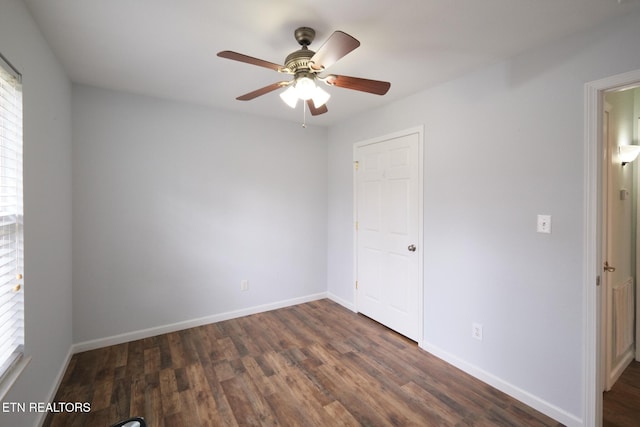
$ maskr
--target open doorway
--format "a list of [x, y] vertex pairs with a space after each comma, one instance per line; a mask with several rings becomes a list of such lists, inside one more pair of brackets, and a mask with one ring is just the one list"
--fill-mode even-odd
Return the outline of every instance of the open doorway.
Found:
[[603, 425], [636, 426], [640, 415], [640, 409], [632, 396], [640, 392], [640, 362], [634, 361], [638, 341], [634, 333], [638, 303], [636, 299], [637, 291], [638, 167], [634, 157], [638, 152], [638, 118], [640, 114], [640, 87], [604, 92], [603, 119], [603, 176], [602, 189], [603, 199], [602, 214], [604, 226], [602, 236], [604, 262], [600, 289], [602, 302], [601, 357], [601, 370], [603, 390]]
[[[637, 257], [635, 233], [637, 220], [637, 174], [629, 164], [622, 166], [617, 147], [621, 145], [638, 145], [638, 130], [635, 124], [630, 131], [612, 133], [616, 121], [609, 116], [609, 122], [604, 121], [615, 106], [607, 105], [607, 95], [633, 90], [640, 86], [640, 70], [626, 73], [585, 84], [585, 212], [584, 291], [585, 313], [584, 331], [585, 349], [584, 369], [585, 399], [583, 425], [601, 426], [603, 418], [603, 390], [610, 385], [603, 368], [607, 363], [622, 373], [626, 359], [635, 357], [635, 336], [631, 335], [632, 344], [628, 342], [629, 329], [615, 339], [613, 334], [621, 332], [622, 321], [609, 316], [616, 311], [612, 306], [614, 298], [618, 298], [618, 308], [629, 299], [629, 289], [622, 290], [629, 282], [619, 285], [620, 290], [617, 296], [607, 294], [619, 279], [620, 274], [631, 277], [631, 284], [635, 285]], [[618, 250], [617, 260], [622, 266], [616, 277], [612, 274], [619, 269], [610, 260], [609, 238], [618, 239], [621, 247], [627, 246], [626, 255], [619, 255], [625, 251]], [[621, 226], [621, 230], [611, 230], [614, 218], [618, 224], [627, 215], [629, 225]], [[618, 211], [613, 211], [608, 208], [610, 202], [617, 203]], [[632, 295], [632, 308], [636, 305], [635, 295]], [[613, 95], [608, 101], [619, 102]], [[624, 96], [634, 96], [634, 92], [627, 92]], [[628, 304], [626, 315], [621, 317], [629, 319]], [[618, 373], [614, 373], [609, 379], [614, 379]], [[638, 117], [637, 111], [629, 114]], [[632, 323], [631, 330], [635, 329]]]
[[610, 390], [634, 358], [636, 349], [635, 329], [636, 297], [636, 248], [638, 175], [636, 162], [626, 158], [625, 154], [631, 146], [637, 146], [638, 137], [637, 120], [640, 110], [640, 89], [636, 88], [606, 91], [604, 97], [602, 120], [603, 133], [602, 140], [603, 149], [602, 206], [603, 229], [601, 238], [602, 242], [603, 264], [601, 286], [602, 309], [601, 314], [602, 325], [601, 334], [602, 357], [601, 361], [602, 383], [605, 392]]

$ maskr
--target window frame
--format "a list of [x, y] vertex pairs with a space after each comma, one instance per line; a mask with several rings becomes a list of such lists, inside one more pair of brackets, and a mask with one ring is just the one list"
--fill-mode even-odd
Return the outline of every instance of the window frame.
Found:
[[[24, 311], [24, 287], [22, 283], [22, 276], [24, 272], [24, 241], [23, 226], [24, 218], [23, 205], [22, 168], [23, 164], [22, 153], [23, 140], [22, 133], [22, 124], [23, 118], [22, 113], [23, 105], [22, 96], [20, 95], [19, 103], [20, 107], [19, 152], [20, 156], [17, 160], [11, 167], [16, 167], [16, 175], [17, 187], [16, 194], [17, 198], [16, 202], [15, 223], [16, 229], [15, 233], [17, 237], [15, 241], [16, 262], [15, 269], [17, 290], [13, 291], [22, 293], [20, 310]], [[14, 351], [10, 358], [0, 365], [0, 400], [4, 399], [10, 389], [31, 360], [31, 358], [26, 356], [24, 350], [24, 337], [23, 335], [22, 342]], [[22, 93], [22, 75], [0, 52], [0, 68], [16, 80], [20, 93]], [[24, 319], [22, 318], [22, 323], [19, 329], [24, 335]], [[4, 160], [0, 158], [0, 168], [9, 167], [2, 164]], [[8, 224], [2, 224], [3, 227]]]

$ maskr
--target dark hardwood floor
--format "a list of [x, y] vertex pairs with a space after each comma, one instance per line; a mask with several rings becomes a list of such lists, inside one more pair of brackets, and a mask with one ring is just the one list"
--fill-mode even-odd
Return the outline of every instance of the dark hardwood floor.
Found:
[[363, 316], [355, 314], [328, 300], [322, 300], [77, 354], [73, 356], [56, 396], [57, 402], [91, 402], [91, 412], [49, 414], [43, 426], [107, 426], [130, 416], [143, 416], [151, 426], [445, 426], [560, 426], [555, 421], [418, 348], [416, 344]]
[[640, 362], [633, 361], [626, 369], [610, 391], [604, 393], [603, 398], [603, 427], [636, 427], [640, 426]]

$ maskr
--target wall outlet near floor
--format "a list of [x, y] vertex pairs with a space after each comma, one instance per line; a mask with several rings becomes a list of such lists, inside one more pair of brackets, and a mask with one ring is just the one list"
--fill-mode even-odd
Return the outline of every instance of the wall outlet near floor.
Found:
[[473, 323], [472, 326], [472, 337], [478, 340], [482, 341], [483, 335], [483, 328], [481, 324], [477, 323]]
[[243, 291], [248, 291], [249, 287], [249, 283], [248, 280], [242, 280], [240, 284], [240, 290]]

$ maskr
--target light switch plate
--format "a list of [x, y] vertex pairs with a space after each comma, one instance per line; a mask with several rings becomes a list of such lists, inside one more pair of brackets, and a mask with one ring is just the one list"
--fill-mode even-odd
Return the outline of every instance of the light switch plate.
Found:
[[537, 232], [540, 233], [550, 234], [551, 232], [551, 215], [540, 215], [540, 213], [537, 217]]
[[628, 189], [621, 189], [619, 195], [620, 193], [620, 200], [622, 200], [623, 201], [628, 199], [630, 194]]

